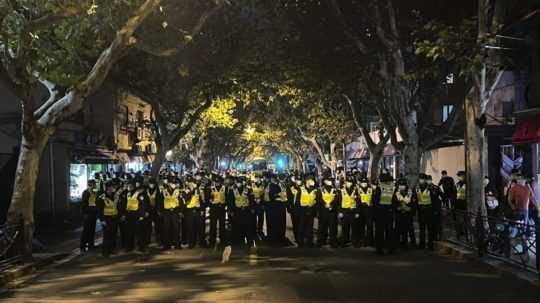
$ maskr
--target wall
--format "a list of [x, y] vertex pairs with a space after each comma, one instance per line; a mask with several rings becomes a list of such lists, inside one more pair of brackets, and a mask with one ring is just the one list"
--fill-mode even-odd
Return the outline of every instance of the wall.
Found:
[[436, 182], [440, 179], [442, 170], [446, 170], [448, 173], [448, 175], [455, 178], [458, 171], [465, 170], [464, 150], [464, 146], [457, 146], [447, 147], [436, 149], [430, 151], [425, 154], [423, 159], [425, 167], [425, 173], [431, 175], [433, 178], [434, 182]]

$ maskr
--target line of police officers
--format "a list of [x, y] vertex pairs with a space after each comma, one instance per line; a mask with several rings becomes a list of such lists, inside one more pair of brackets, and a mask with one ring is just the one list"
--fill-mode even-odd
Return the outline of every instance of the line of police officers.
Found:
[[[394, 252], [400, 245], [403, 250], [410, 246], [433, 249], [433, 241], [439, 239], [440, 223], [441, 193], [438, 186], [432, 184], [431, 176], [421, 175], [419, 185], [411, 190], [404, 179], [395, 182], [390, 178], [384, 178], [372, 184], [365, 178], [352, 174], [339, 181], [326, 176], [319, 183], [311, 176], [266, 174], [261, 177], [242, 177], [200, 174], [180, 178], [172, 174], [156, 180], [138, 174], [129, 180], [122, 181], [118, 178], [90, 180], [82, 198], [84, 221], [81, 239], [81, 252], [93, 248], [96, 221], [100, 220], [103, 227], [103, 255], [108, 256], [116, 252], [118, 233], [120, 234], [120, 247], [127, 252], [134, 250], [145, 251], [153, 238], [164, 249], [181, 249], [183, 244], [189, 248], [231, 244], [253, 246], [263, 240], [270, 245], [287, 246], [291, 244], [286, 235], [288, 213], [292, 222], [294, 239], [298, 247], [331, 246], [375, 246], [377, 253]], [[418, 218], [420, 241], [415, 240], [414, 217]], [[317, 239], [315, 243], [314, 231], [315, 218], [317, 218]], [[206, 225], [209, 220], [209, 232], [207, 238]]]

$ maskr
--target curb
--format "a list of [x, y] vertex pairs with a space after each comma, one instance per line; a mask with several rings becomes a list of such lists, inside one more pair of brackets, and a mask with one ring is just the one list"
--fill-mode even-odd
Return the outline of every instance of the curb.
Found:
[[439, 242], [435, 242], [435, 253], [441, 255], [459, 260], [462, 260], [470, 262], [479, 262], [490, 267], [494, 272], [504, 277], [516, 278], [529, 283], [540, 288], [540, 281], [538, 277], [538, 274], [512, 266], [489, 256], [481, 257], [473, 250], [445, 241], [441, 241]]

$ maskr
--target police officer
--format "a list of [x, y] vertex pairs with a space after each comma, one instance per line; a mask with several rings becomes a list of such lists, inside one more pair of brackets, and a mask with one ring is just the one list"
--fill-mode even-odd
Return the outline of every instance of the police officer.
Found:
[[328, 177], [323, 179], [323, 183], [319, 191], [318, 212], [318, 240], [317, 245], [321, 247], [329, 243], [331, 247], [335, 248], [338, 244], [337, 237], [337, 211], [341, 196], [335, 187], [332, 178]]
[[338, 217], [341, 221], [341, 228], [342, 232], [340, 242], [341, 246], [344, 247], [351, 242], [356, 248], [359, 244], [359, 236], [357, 223], [356, 219], [360, 217], [359, 210], [359, 205], [358, 194], [352, 177], [348, 176], [343, 185], [340, 191], [340, 195], [341, 195], [338, 213]]
[[89, 180], [87, 184], [88, 186], [86, 190], [82, 194], [81, 205], [81, 209], [83, 217], [83, 228], [81, 236], [80, 244], [80, 248], [81, 252], [85, 252], [89, 249], [94, 249], [95, 234], [97, 215], [96, 200], [98, 196], [99, 192], [98, 188], [96, 186], [96, 180]]
[[152, 234], [155, 234], [155, 239], [158, 244], [162, 244], [160, 230], [162, 223], [160, 219], [158, 214], [157, 203], [161, 198], [161, 194], [158, 186], [155, 179], [147, 177], [148, 186], [146, 190], [146, 194], [148, 198], [148, 208], [147, 212], [151, 215], [147, 218], [145, 218], [146, 240], [147, 243], [150, 244], [152, 240]]
[[422, 174], [420, 175], [419, 184], [416, 193], [418, 204], [418, 218], [420, 237], [419, 246], [420, 250], [426, 248], [426, 230], [427, 232], [427, 246], [429, 249], [433, 249], [434, 233], [433, 218], [434, 214], [433, 209], [434, 200], [439, 199], [439, 193], [433, 185], [428, 183], [429, 176]]
[[380, 191], [380, 199], [377, 201], [373, 201], [375, 206], [374, 211], [375, 209], [376, 239], [376, 250], [377, 254], [384, 254], [385, 247], [388, 251], [388, 252], [393, 253], [395, 249], [394, 217], [395, 215], [395, 204], [393, 201], [395, 187], [392, 179], [388, 177], [383, 179], [382, 175], [379, 184], [376, 184], [376, 191]]
[[303, 186], [301, 186], [296, 203], [299, 207], [299, 220], [297, 229], [298, 237], [298, 247], [302, 248], [303, 246], [314, 247], [313, 236], [313, 231], [314, 219], [316, 214], [317, 196], [317, 190], [315, 186], [315, 182], [312, 176], [307, 177]]
[[114, 183], [108, 180], [105, 184], [105, 192], [100, 195], [97, 201], [99, 218], [103, 227], [103, 235], [102, 254], [104, 257], [108, 257], [115, 252], [116, 246], [116, 242], [118, 231], [119, 211], [118, 207], [122, 192], [116, 190]]
[[373, 230], [374, 224], [374, 201], [375, 197], [374, 189], [369, 183], [368, 178], [361, 178], [357, 190], [359, 198], [361, 204], [360, 209], [360, 236], [363, 240], [365, 245], [373, 246], [374, 238]]
[[159, 190], [161, 194], [157, 203], [157, 207], [161, 221], [162, 246], [164, 250], [173, 248], [181, 249], [180, 240], [180, 231], [183, 202], [181, 193], [181, 189], [177, 188], [177, 184], [174, 182], [169, 182], [160, 186]]
[[236, 183], [232, 189], [228, 193], [228, 208], [230, 211], [230, 215], [232, 218], [232, 226], [234, 243], [242, 245], [246, 244], [251, 247], [255, 246], [254, 237], [254, 232], [252, 223], [254, 212], [253, 206], [254, 204], [252, 193], [248, 189], [245, 183], [241, 178], [237, 178]]
[[[294, 237], [296, 243], [300, 243], [300, 239], [299, 232], [300, 225], [301, 207], [299, 201], [299, 197], [301, 190], [302, 181], [299, 177], [291, 176], [290, 181], [291, 179], [290, 185], [286, 188], [288, 188], [287, 194], [288, 202], [288, 207], [287, 209], [290, 215], [293, 229], [293, 233]], [[281, 180], [280, 184], [284, 184], [286, 178], [282, 177], [281, 176]]]
[[256, 230], [256, 235], [259, 240], [264, 240], [266, 236], [263, 231], [264, 223], [265, 212], [264, 205], [265, 187], [263, 183], [261, 178], [255, 177], [254, 181], [251, 185], [251, 189], [253, 193], [255, 203], [254, 208], [255, 212], [254, 219], [254, 227]]
[[184, 192], [184, 197], [185, 205], [184, 209], [185, 231], [189, 248], [194, 248], [198, 241], [201, 247], [205, 247], [204, 242], [203, 234], [201, 229], [202, 225], [201, 221], [202, 219], [201, 212], [204, 210], [202, 201], [203, 197], [202, 192], [194, 178], [189, 178], [187, 182], [187, 186]]
[[209, 198], [210, 210], [210, 234], [209, 241], [210, 247], [214, 247], [217, 242], [218, 228], [219, 232], [220, 245], [224, 246], [227, 242], [225, 230], [226, 222], [226, 187], [223, 183], [223, 181], [220, 176], [215, 176], [212, 184], [210, 190]]
[[466, 175], [465, 171], [459, 171], [457, 174], [459, 180], [456, 184], [456, 198], [454, 202], [453, 208], [455, 213], [454, 217], [455, 217], [457, 235], [457, 239], [460, 240], [461, 237], [464, 236], [468, 239], [468, 235], [466, 223], [467, 221], [467, 216], [466, 214], [467, 210], [466, 187], [466, 183], [465, 179]]
[[286, 237], [286, 220], [287, 210], [289, 209], [289, 205], [287, 185], [285, 183], [281, 183], [275, 175], [271, 174], [269, 183], [266, 187], [265, 192], [265, 200], [267, 212], [266, 213], [267, 231], [269, 243], [274, 245], [281, 246], [289, 245], [289, 241]]
[[397, 207], [397, 216], [396, 220], [398, 233], [398, 237], [402, 249], [408, 249], [409, 245], [409, 236], [410, 238], [410, 242], [415, 248], [416, 246], [415, 234], [413, 224], [413, 218], [416, 208], [417, 202], [416, 193], [409, 189], [408, 182], [404, 179], [400, 179], [398, 182], [398, 188], [394, 195], [393, 200]]
[[136, 181], [132, 181], [127, 185], [127, 190], [123, 195], [119, 209], [121, 221], [124, 226], [123, 231], [125, 239], [125, 250], [128, 252], [133, 251], [136, 241], [139, 251], [146, 251], [146, 245], [143, 221], [146, 214], [147, 203], [147, 198], [142, 188], [136, 188]]

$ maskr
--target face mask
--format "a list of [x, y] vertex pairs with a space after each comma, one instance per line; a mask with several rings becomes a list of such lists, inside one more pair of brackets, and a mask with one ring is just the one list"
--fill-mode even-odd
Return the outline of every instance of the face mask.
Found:
[[137, 187], [137, 188], [141, 186], [141, 184], [137, 182], [135, 186]]
[[307, 182], [307, 186], [312, 187], [315, 185], [315, 182], [311, 180]]
[[238, 187], [242, 187], [243, 183], [237, 183], [236, 186]]
[[326, 186], [331, 186], [332, 184], [332, 182], [328, 180], [325, 180], [324, 183]]
[[297, 185], [301, 185], [302, 182], [300, 180], [296, 180], [295, 183]]
[[352, 186], [352, 182], [346, 182], [345, 185], [348, 189], [349, 188]]
[[341, 181], [336, 181], [335, 183], [337, 187], [339, 187], [341, 183], [339, 182]]
[[428, 180], [425, 182], [429, 185], [433, 184], [432, 180]]
[[364, 188], [365, 188], [369, 185], [367, 183], [363, 182], [359, 184], [361, 185], [360, 186]]
[[406, 186], [400, 185], [399, 188], [400, 191], [404, 191], [408, 188]]
[[151, 184], [153, 183], [149, 184], [149, 188], [153, 189], [154, 187], [155, 189], [155, 184]]
[[484, 186], [487, 186], [489, 183], [489, 179], [484, 179], [484, 183], [483, 181]]
[[163, 180], [163, 184], [168, 184], [168, 180], [164, 179], [166, 180]]
[[527, 181], [526, 179], [518, 179], [518, 184], [522, 185], [526, 185]]
[[128, 190], [131, 191], [133, 191], [135, 188], [132, 186], [128, 186]]
[[424, 184], [427, 182], [423, 179], [420, 179], [419, 182], [419, 184]]

